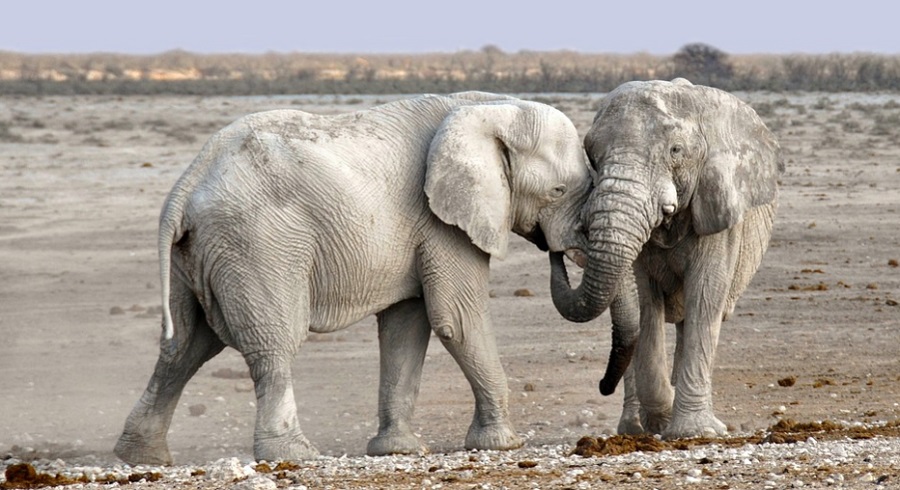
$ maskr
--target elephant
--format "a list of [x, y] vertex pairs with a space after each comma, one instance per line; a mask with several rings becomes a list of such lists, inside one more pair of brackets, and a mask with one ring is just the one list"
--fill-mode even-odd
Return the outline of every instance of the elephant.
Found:
[[[778, 179], [785, 170], [778, 141], [750, 106], [725, 91], [679, 80], [628, 82], [611, 91], [602, 101], [584, 143], [595, 175], [595, 185], [584, 209], [585, 229], [588, 236], [587, 260], [581, 285], [571, 289], [560, 253], [551, 252], [551, 290], [555, 306], [568, 320], [585, 322], [597, 317], [614, 301], [630, 301], [639, 303], [639, 329], [631, 328], [635, 323], [614, 322], [612, 348], [606, 374], [600, 384], [602, 394], [612, 394], [626, 370], [625, 405], [618, 429], [622, 433], [657, 433], [668, 439], [727, 434], [727, 427], [713, 414], [711, 373], [721, 324], [733, 311], [734, 306], [758, 269], [769, 242], [777, 205]], [[668, 373], [664, 329], [666, 322], [676, 324], [676, 344], [672, 372]]]
[[309, 333], [336, 332], [374, 313], [377, 317], [380, 364], [377, 433], [367, 445], [369, 455], [427, 452], [410, 426], [431, 331], [437, 336], [466, 376], [475, 397], [475, 411], [465, 439], [465, 448], [507, 450], [524, 444], [509, 420], [507, 380], [497, 350], [488, 311], [489, 258], [505, 256], [511, 230], [542, 249], [577, 256], [586, 245], [579, 217], [593, 182], [577, 128], [564, 114], [548, 105], [482, 92], [411, 97], [349, 114], [326, 116], [294, 110], [275, 110], [246, 115], [212, 135], [168, 195], [161, 211], [158, 242], [163, 310], [159, 357], [146, 389], [130, 413], [114, 452], [127, 463], [172, 464], [165, 436], [183, 388], [200, 366], [228, 346], [240, 351], [249, 368], [257, 401], [253, 451], [258, 460], [302, 460], [319, 454], [300, 429], [292, 382], [291, 361]]

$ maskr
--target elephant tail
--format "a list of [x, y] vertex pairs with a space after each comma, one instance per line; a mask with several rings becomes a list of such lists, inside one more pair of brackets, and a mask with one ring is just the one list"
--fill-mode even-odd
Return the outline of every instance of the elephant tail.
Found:
[[172, 319], [170, 303], [171, 261], [172, 246], [180, 240], [184, 233], [183, 225], [184, 209], [188, 194], [181, 188], [177, 186], [169, 196], [164, 204], [160, 216], [158, 246], [159, 256], [164, 337], [167, 341], [174, 337], [174, 324]]
[[172, 247], [181, 240], [185, 232], [185, 210], [190, 192], [190, 186], [184, 186], [184, 175], [166, 199], [159, 217], [159, 277], [161, 286], [163, 321], [163, 328], [166, 340], [170, 340], [175, 334], [175, 324], [172, 320], [172, 308], [169, 302], [169, 295], [171, 291], [172, 253]]
[[170, 301], [171, 288], [172, 252], [174, 245], [182, 240], [190, 227], [188, 212], [188, 203], [202, 181], [210, 175], [222, 158], [221, 148], [228, 148], [229, 141], [234, 140], [235, 131], [240, 131], [242, 127], [239, 121], [213, 134], [187, 169], [179, 178], [163, 204], [159, 219], [158, 252], [159, 257], [164, 337], [167, 341], [174, 337], [174, 323], [172, 317]]

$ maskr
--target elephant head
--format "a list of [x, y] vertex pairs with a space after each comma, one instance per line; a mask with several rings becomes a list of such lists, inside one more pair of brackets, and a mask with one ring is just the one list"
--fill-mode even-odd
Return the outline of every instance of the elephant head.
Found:
[[510, 229], [543, 249], [558, 252], [567, 251], [577, 258], [585, 246], [585, 237], [581, 230], [581, 211], [591, 188], [590, 171], [575, 127], [563, 113], [547, 105], [513, 99], [502, 99], [473, 105], [464, 105], [451, 111], [440, 126], [431, 142], [427, 160], [425, 190], [431, 210], [444, 222], [464, 230], [476, 246], [493, 257], [504, 258]]
[[[748, 210], [774, 201], [777, 191], [777, 177], [783, 169], [776, 140], [751, 107], [732, 95], [710, 87], [696, 86], [683, 79], [671, 81], [630, 82], [618, 87], [604, 99], [585, 139], [585, 147], [596, 174], [595, 186], [584, 210], [585, 229], [588, 234], [587, 263], [581, 285], [574, 290], [569, 287], [564, 264], [558, 254], [551, 254], [553, 300], [558, 311], [569, 320], [583, 322], [595, 318], [608, 307], [644, 246], [649, 242], [661, 247], [671, 247], [690, 232], [702, 236], [720, 232], [739, 223]], [[604, 383], [610, 393], [630, 360], [619, 358], [614, 369], [612, 357]], [[634, 332], [620, 332], [614, 327], [614, 345], [620, 345], [620, 353], [632, 352], [622, 343], [634, 343]]]

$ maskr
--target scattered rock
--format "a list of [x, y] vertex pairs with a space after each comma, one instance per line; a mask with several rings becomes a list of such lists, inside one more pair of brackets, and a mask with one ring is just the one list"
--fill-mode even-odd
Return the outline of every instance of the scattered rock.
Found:
[[237, 490], [273, 490], [278, 488], [277, 484], [269, 478], [264, 476], [255, 476], [239, 483], [230, 488]]
[[525, 384], [523, 390], [526, 392], [531, 392], [535, 391], [535, 387], [534, 384], [529, 382]]
[[203, 404], [195, 404], [189, 406], [189, 412], [191, 416], [200, 416], [206, 413], [207, 407]]
[[124, 315], [126, 311], [122, 308], [118, 306], [113, 306], [115, 307], [110, 308], [109, 314], [112, 315]]
[[238, 458], [233, 457], [220, 459], [209, 466], [205, 476], [209, 480], [226, 481], [228, 482], [246, 478], [256, 475], [256, 472], [252, 466], [248, 465], [242, 464]]
[[888, 265], [891, 267], [900, 267], [900, 261], [899, 263], [897, 259], [889, 259], [888, 261]]
[[514, 291], [514, 296], [519, 297], [530, 297], [534, 296], [534, 295], [531, 290], [530, 290], [526, 288], [521, 288], [523, 289], [518, 289]]
[[788, 288], [789, 290], [802, 291], [826, 291], [829, 289], [828, 285], [823, 282], [819, 282], [818, 284], [810, 285], [791, 284]]
[[778, 385], [782, 387], [789, 387], [793, 386], [796, 382], [797, 378], [794, 376], [788, 376], [777, 381]]

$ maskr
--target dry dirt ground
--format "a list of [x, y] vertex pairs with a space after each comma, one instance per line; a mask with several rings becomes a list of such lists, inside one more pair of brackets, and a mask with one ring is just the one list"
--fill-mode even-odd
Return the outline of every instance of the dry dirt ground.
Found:
[[[324, 114], [358, 110], [393, 97], [86, 97], [0, 98], [0, 456], [115, 464], [111, 449], [129, 411], [145, 386], [157, 356], [160, 299], [155, 242], [157, 218], [162, 199], [211, 133], [245, 113], [285, 107]], [[722, 331], [714, 375], [715, 410], [735, 433], [751, 433], [787, 417], [800, 421], [880, 422], [900, 419], [900, 105], [898, 95], [738, 93], [754, 107], [780, 138], [787, 166], [772, 243], [758, 274]], [[609, 316], [587, 324], [566, 323], [551, 306], [546, 255], [517, 238], [506, 260], [492, 263], [492, 310], [499, 348], [510, 383], [512, 420], [531, 446], [574, 445], [582, 435], [612, 434], [620, 412], [621, 391], [604, 398], [596, 390], [609, 348]], [[327, 456], [361, 456], [376, 427], [378, 356], [374, 317], [341, 332], [311, 336], [294, 362], [295, 392], [306, 435]], [[178, 464], [200, 464], [225, 457], [251, 458], [255, 399], [241, 356], [228, 349], [202, 368], [185, 390], [169, 433], [169, 445]], [[461, 450], [474, 402], [464, 376], [436, 340], [429, 350], [415, 420], [417, 430], [435, 453]], [[601, 95], [531, 95], [566, 112], [584, 135]], [[467, 486], [490, 485], [491, 478], [466, 481]], [[794, 377], [793, 386], [780, 386], [779, 380]]]

